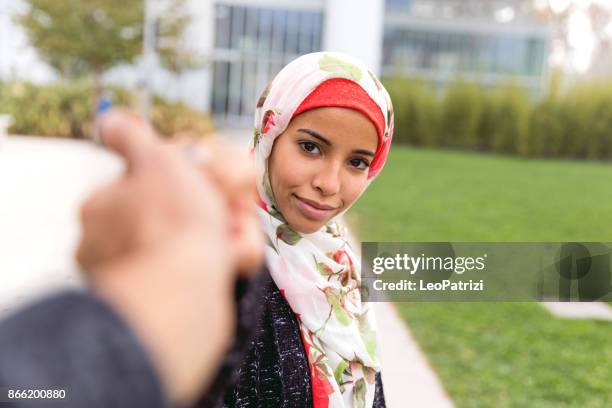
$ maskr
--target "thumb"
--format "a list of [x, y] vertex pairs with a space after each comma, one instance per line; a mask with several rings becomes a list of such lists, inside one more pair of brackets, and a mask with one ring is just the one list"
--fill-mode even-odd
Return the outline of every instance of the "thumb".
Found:
[[97, 120], [96, 126], [98, 126], [100, 137], [104, 145], [117, 153], [125, 159], [129, 170], [142, 163], [147, 156], [149, 151], [156, 143], [157, 137], [153, 128], [139, 115], [128, 110], [120, 109], [113, 109]]

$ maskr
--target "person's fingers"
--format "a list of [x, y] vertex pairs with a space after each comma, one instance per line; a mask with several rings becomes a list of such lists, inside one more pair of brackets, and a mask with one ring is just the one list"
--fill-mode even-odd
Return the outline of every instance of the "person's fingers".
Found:
[[192, 131], [186, 130], [188, 131], [180, 131], [173, 134], [169, 139], [171, 143], [186, 144], [195, 142], [201, 140], [203, 136], [196, 133]]
[[[124, 238], [120, 228], [112, 228], [112, 223], [122, 217], [117, 212], [117, 205], [125, 199], [121, 196], [121, 181], [115, 181], [99, 189], [86, 199], [81, 206], [80, 212], [81, 220], [81, 235], [76, 254], [76, 260], [85, 272], [113, 256], [118, 256]], [[124, 221], [121, 225], [124, 229], [128, 228]], [[114, 239], [108, 239], [111, 234]], [[109, 220], [110, 216], [114, 220]]]
[[258, 271], [263, 261], [263, 232], [255, 211], [255, 205], [253, 199], [256, 189], [254, 166], [247, 152], [235, 146], [229, 146], [213, 136], [200, 141], [193, 141], [187, 145], [177, 146], [182, 149], [185, 156], [200, 169], [202, 176], [209, 176], [222, 191], [230, 210], [230, 239], [235, 261], [235, 269], [241, 276], [247, 276], [254, 272]]
[[247, 277], [259, 270], [264, 259], [264, 236], [260, 221], [258, 218], [254, 208], [255, 204], [251, 201], [248, 205], [233, 205], [230, 211], [230, 237], [231, 247], [235, 261], [235, 268], [239, 275]]
[[251, 194], [255, 192], [255, 174], [253, 164], [246, 151], [235, 146], [231, 146], [222, 142], [214, 137], [210, 137], [204, 140], [195, 142], [185, 146], [186, 151], [194, 163], [205, 173], [209, 174], [217, 183], [227, 197], [231, 200], [244, 194]]
[[237, 269], [239, 276], [248, 277], [259, 271], [264, 261], [264, 236], [261, 229], [261, 225], [258, 219], [252, 218], [244, 223], [242, 238], [237, 245], [240, 255], [238, 259]]
[[127, 162], [129, 169], [138, 164], [147, 156], [150, 147], [157, 139], [154, 129], [142, 117], [131, 111], [119, 109], [113, 109], [101, 117], [96, 123], [101, 140], [105, 146], [121, 155]]

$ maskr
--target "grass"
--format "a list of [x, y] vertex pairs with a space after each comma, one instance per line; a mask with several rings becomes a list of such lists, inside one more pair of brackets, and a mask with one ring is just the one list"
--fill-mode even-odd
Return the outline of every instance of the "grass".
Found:
[[[592, 241], [612, 242], [612, 164], [601, 163], [530, 159], [470, 153], [405, 148], [395, 146], [385, 169], [356, 205], [349, 219], [352, 225], [359, 225], [358, 236], [365, 241]], [[458, 407], [611, 407], [612, 403], [612, 325], [607, 322], [564, 320], [556, 319], [536, 303], [399, 303], [398, 309], [423, 349]]]

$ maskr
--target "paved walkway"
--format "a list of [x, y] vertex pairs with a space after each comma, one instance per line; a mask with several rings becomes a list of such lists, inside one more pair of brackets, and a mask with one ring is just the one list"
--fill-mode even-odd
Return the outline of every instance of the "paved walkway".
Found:
[[[78, 205], [94, 188], [118, 173], [121, 163], [113, 156], [89, 142], [23, 137], [9, 137], [0, 147], [0, 281], [0, 318], [26, 302], [60, 288], [81, 286], [81, 282], [74, 260], [74, 251], [78, 238]], [[422, 352], [390, 303], [375, 304], [381, 334], [383, 354], [383, 376], [389, 408], [420, 407], [444, 408], [453, 406]], [[220, 133], [222, 137], [245, 147], [250, 136], [248, 129], [221, 129]]]
[[400, 407], [450, 408], [454, 406], [435, 373], [432, 369], [424, 354], [399, 316], [392, 303], [377, 303], [375, 307], [383, 350], [382, 361], [383, 369], [382, 373], [387, 406], [391, 408]]
[[584, 319], [599, 320], [612, 321], [612, 308], [607, 303], [599, 302], [544, 302], [540, 304], [553, 315], [560, 318], [571, 319]]
[[119, 161], [101, 149], [87, 142], [25, 137], [10, 137], [0, 144], [0, 318], [28, 301], [59, 288], [68, 287], [78, 287], [81, 283], [74, 260], [74, 251], [78, 238], [79, 203], [95, 187], [120, 170]]
[[[454, 405], [446, 393], [440, 381], [428, 362], [426, 357], [399, 315], [393, 303], [389, 302], [379, 302], [374, 303], [380, 336], [382, 351], [382, 373], [387, 406], [391, 408], [402, 407], [452, 408]], [[350, 238], [350, 243], [361, 259], [360, 246], [354, 236]]]

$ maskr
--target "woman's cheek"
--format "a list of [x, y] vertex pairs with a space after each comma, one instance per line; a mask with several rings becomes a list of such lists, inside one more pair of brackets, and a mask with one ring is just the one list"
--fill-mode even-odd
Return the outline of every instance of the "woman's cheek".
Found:
[[289, 167], [285, 168], [287, 176], [291, 181], [291, 185], [295, 186], [299, 186], [300, 190], [310, 186], [314, 176], [318, 170], [316, 161], [310, 160], [302, 156], [297, 156], [293, 158]]
[[364, 175], [351, 175], [347, 178], [346, 182], [346, 186], [345, 193], [343, 199], [343, 208], [346, 208], [352, 205], [357, 199], [360, 195], [363, 190], [366, 186], [367, 180], [367, 176], [364, 172]]
[[291, 154], [286, 155], [286, 160], [283, 160], [279, 163], [283, 165], [276, 169], [278, 178], [283, 180], [284, 187], [291, 187], [296, 185], [300, 183], [300, 175], [304, 170], [303, 159], [295, 151], [291, 151]]

